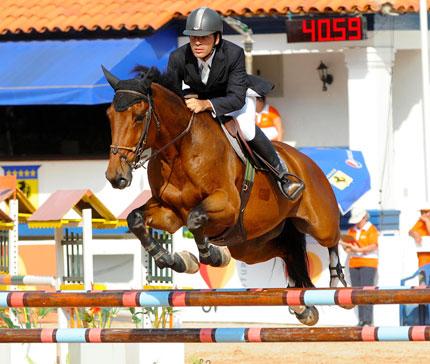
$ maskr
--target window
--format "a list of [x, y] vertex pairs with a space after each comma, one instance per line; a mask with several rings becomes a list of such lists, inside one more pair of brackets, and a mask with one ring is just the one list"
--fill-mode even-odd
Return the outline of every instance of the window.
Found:
[[110, 129], [106, 112], [108, 105], [85, 106], [78, 105], [14, 106], [0, 107], [0, 158], [4, 160], [35, 159], [60, 159], [107, 158], [110, 144]]

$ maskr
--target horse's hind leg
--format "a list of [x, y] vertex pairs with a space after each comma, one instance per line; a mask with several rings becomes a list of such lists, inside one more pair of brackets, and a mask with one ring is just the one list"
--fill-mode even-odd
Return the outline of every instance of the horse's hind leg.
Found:
[[[329, 262], [330, 277], [330, 287], [337, 287], [339, 281], [342, 283], [344, 287], [347, 287], [347, 283], [343, 272], [343, 268], [340, 262], [338, 251], [338, 245], [334, 246], [335, 247], [328, 248], [329, 253], [329, 257], [330, 263]], [[355, 307], [355, 305], [342, 305], [340, 306], [346, 309], [351, 309]]]
[[343, 271], [343, 268], [340, 262], [338, 250], [338, 245], [336, 245], [336, 246], [328, 248], [329, 253], [329, 257], [330, 263], [329, 262], [330, 276], [330, 287], [337, 287], [339, 280], [343, 285], [345, 288], [347, 285]]
[[[288, 287], [295, 288], [305, 288], [314, 287], [314, 286], [309, 276], [308, 267], [308, 263], [306, 251], [306, 244], [305, 235], [296, 228], [293, 221], [289, 219], [287, 219], [282, 232], [278, 238], [281, 244], [284, 244], [286, 254], [284, 258], [287, 267], [288, 277]], [[313, 306], [297, 305], [299, 306], [290, 306], [290, 308], [296, 316], [299, 321], [306, 325], [315, 325], [319, 319], [319, 314], [317, 308]]]
[[174, 232], [182, 226], [182, 222], [172, 210], [161, 206], [156, 202], [149, 200], [145, 205], [132, 211], [127, 218], [128, 227], [136, 236], [140, 240], [142, 245], [145, 249], [154, 259], [156, 264], [160, 269], [168, 267], [178, 272], [193, 273], [199, 271], [199, 264], [196, 257], [191, 253], [184, 251], [172, 254], [162, 247], [160, 243], [153, 238], [149, 233], [146, 226], [148, 224], [153, 227], [171, 232]]

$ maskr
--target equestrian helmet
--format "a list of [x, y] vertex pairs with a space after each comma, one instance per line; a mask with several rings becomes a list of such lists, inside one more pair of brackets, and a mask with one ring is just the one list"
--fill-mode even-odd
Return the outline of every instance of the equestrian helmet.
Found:
[[188, 17], [186, 23], [186, 28], [183, 32], [184, 35], [191, 36], [204, 36], [218, 32], [222, 34], [223, 30], [223, 21], [220, 15], [215, 11], [207, 7], [201, 7], [192, 11]]

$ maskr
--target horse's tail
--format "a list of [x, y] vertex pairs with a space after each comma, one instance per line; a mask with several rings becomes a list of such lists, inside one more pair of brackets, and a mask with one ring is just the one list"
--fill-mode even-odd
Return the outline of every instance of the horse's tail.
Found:
[[314, 287], [309, 275], [308, 268], [308, 258], [306, 250], [306, 245], [305, 234], [298, 230], [291, 219], [286, 219], [283, 230], [278, 239], [285, 249], [286, 254], [284, 258], [283, 258], [286, 264], [289, 277], [295, 282], [295, 287]]

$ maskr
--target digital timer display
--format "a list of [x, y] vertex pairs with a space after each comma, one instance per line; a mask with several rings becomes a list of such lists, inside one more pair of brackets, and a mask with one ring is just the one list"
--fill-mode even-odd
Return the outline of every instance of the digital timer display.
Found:
[[356, 16], [358, 17], [349, 17], [311, 18], [306, 18], [287, 20], [286, 22], [287, 38], [288, 43], [305, 42], [324, 42], [347, 41], [356, 41], [365, 39], [366, 22], [364, 18]]

